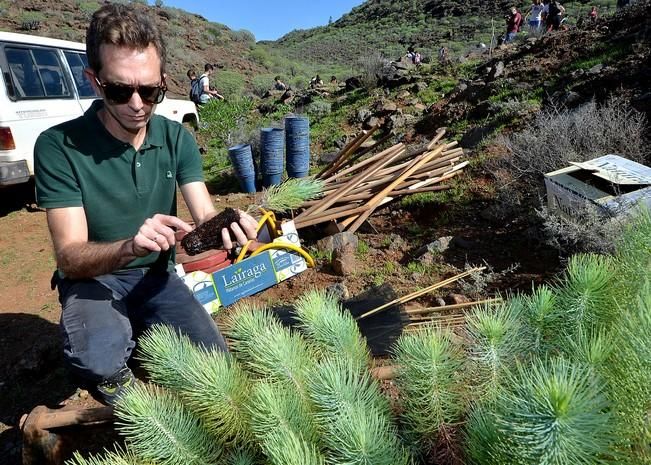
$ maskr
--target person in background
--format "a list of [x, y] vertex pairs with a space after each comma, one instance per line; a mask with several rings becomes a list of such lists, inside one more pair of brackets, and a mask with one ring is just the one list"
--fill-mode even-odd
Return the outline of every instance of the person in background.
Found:
[[283, 81], [282, 83], [280, 76], [275, 76], [274, 81], [274, 90], [281, 91], [285, 91], [289, 88], [288, 87]]
[[[154, 114], [154, 107], [163, 100], [166, 92], [165, 44], [152, 18], [129, 4], [106, 4], [93, 14], [86, 38], [88, 67], [85, 72], [99, 97], [82, 116], [46, 130], [37, 139], [34, 150], [37, 202], [45, 210], [57, 266], [51, 282], [59, 291], [64, 358], [83, 386], [107, 404], [113, 404], [135, 378], [127, 364], [141, 332], [157, 324], [169, 325], [201, 347], [225, 351], [227, 347], [215, 323], [174, 270], [177, 236], [193, 230], [189, 224], [177, 217], [177, 183], [195, 224], [199, 225], [217, 215], [204, 181], [201, 158], [195, 139], [182, 125]], [[220, 231], [226, 250], [255, 237], [256, 221], [244, 213], [239, 221]]]
[[507, 16], [507, 29], [505, 38], [504, 42], [507, 43], [512, 42], [515, 38], [520, 29], [522, 22], [522, 17], [520, 13], [516, 7], [512, 7], [510, 11], [511, 12], [509, 16]]
[[206, 104], [209, 100], [214, 98], [222, 100], [225, 98], [215, 90], [210, 88], [210, 77], [214, 71], [214, 66], [208, 62], [204, 67], [204, 72], [199, 79], [200, 79], [200, 84], [202, 91], [200, 98], [202, 104]]
[[324, 85], [323, 81], [317, 73], [310, 81], [310, 88], [316, 88]]
[[594, 23], [597, 21], [598, 17], [598, 12], [597, 7], [593, 5], [588, 15], [589, 20]]
[[542, 25], [542, 15], [544, 8], [541, 0], [534, 0], [534, 2], [531, 6], [529, 11], [527, 15], [529, 19], [528, 24], [531, 32], [535, 32], [539, 31]]
[[561, 24], [562, 16], [565, 12], [565, 8], [558, 2], [554, 0], [551, 0], [546, 6], [546, 17], [545, 21], [546, 25], [546, 31], [552, 31], [559, 30]]

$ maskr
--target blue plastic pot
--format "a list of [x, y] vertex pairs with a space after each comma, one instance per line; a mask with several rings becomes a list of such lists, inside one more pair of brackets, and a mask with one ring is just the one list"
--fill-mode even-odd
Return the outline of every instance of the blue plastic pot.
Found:
[[255, 179], [255, 171], [251, 147], [249, 144], [239, 144], [228, 149], [229, 156], [240, 185], [241, 191], [249, 193], [256, 192]]
[[293, 116], [285, 118], [286, 142], [286, 167], [289, 178], [301, 178], [307, 176], [309, 172], [310, 160], [310, 143], [309, 122], [308, 118], [304, 117]]
[[280, 128], [261, 128], [260, 149], [260, 165], [264, 187], [280, 184], [284, 168], [284, 130]]

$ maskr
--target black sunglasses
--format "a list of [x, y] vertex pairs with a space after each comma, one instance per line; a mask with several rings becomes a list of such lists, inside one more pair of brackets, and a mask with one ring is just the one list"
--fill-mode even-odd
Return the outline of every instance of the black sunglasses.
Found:
[[95, 76], [96, 83], [102, 88], [107, 99], [116, 104], [125, 104], [130, 100], [134, 92], [137, 92], [142, 100], [149, 104], [160, 104], [163, 100], [167, 89], [164, 78], [162, 78], [162, 84], [155, 86], [134, 86], [116, 83], [103, 83]]

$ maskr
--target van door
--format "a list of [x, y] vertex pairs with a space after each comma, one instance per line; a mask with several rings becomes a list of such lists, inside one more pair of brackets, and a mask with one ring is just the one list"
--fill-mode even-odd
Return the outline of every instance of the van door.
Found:
[[83, 113], [73, 90], [73, 85], [65, 71], [58, 48], [7, 43], [0, 46], [7, 67], [10, 83], [6, 88], [11, 103], [2, 109], [3, 125], [8, 125], [12, 132], [16, 148], [11, 155], [12, 160], [26, 159], [30, 174], [33, 174], [33, 147], [37, 135], [47, 128], [76, 117]]
[[95, 99], [99, 98], [83, 70], [88, 67], [88, 63], [86, 55], [84, 52], [72, 51], [64, 51], [64, 55], [72, 76], [78, 95], [79, 99], [78, 101], [84, 113]]

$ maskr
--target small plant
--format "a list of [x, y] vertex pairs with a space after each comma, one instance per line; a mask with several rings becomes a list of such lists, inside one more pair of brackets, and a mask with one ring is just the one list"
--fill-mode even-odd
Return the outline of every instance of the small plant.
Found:
[[359, 256], [363, 257], [369, 254], [370, 248], [369, 244], [362, 240], [359, 240], [358, 243], [356, 252]]
[[404, 411], [404, 420], [409, 429], [422, 440], [432, 444], [441, 429], [458, 421], [464, 409], [460, 375], [463, 371], [463, 360], [457, 347], [452, 344], [449, 334], [439, 328], [431, 327], [414, 334], [403, 335], [397, 342], [395, 352], [395, 361], [400, 370], [396, 382], [401, 394], [400, 398]]

